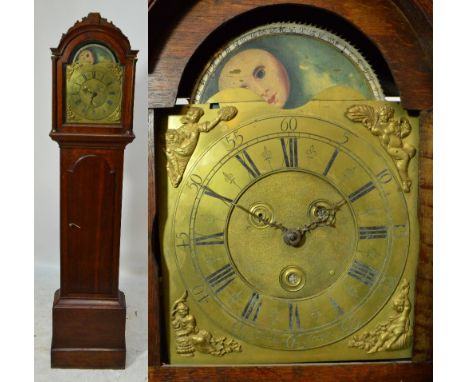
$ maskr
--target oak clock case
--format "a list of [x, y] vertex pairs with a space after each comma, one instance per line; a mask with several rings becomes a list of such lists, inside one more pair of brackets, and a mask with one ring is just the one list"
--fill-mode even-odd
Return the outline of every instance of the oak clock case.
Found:
[[[383, 98], [377, 78], [359, 53], [338, 36], [311, 26], [282, 23], [257, 28], [233, 41], [211, 61], [194, 92], [194, 99], [207, 102], [181, 110], [179, 116], [169, 116], [158, 163], [159, 179], [166, 179], [158, 202], [160, 206], [159, 222], [166, 294], [163, 305], [167, 319], [165, 329], [170, 364], [256, 364], [410, 358], [413, 337], [415, 277], [418, 253], [417, 187], [418, 161], [416, 155], [419, 139], [417, 119], [410, 117], [398, 104], [372, 100]], [[328, 80], [308, 101], [292, 108], [287, 99], [295, 93], [293, 82], [282, 80], [274, 93], [271, 76], [266, 86], [258, 83], [272, 72], [284, 79], [282, 67], [295, 66], [268, 55], [264, 46], [294, 43], [294, 37], [310, 39], [335, 53], [337, 46], [353, 54], [334, 60], [342, 73], [347, 66], [362, 76], [344, 75], [345, 81]]]
[[118, 276], [119, 272], [120, 226], [123, 174], [124, 149], [134, 138], [132, 130], [135, 64], [137, 51], [131, 50], [129, 40], [115, 25], [96, 13], [90, 13], [67, 31], [63, 36], [58, 47], [52, 50], [53, 78], [53, 123], [50, 137], [59, 143], [60, 151], [60, 233], [60, 289], [56, 290], [53, 307], [53, 330], [51, 354], [51, 367], [74, 368], [124, 368], [126, 355], [125, 338], [126, 305], [124, 293], [119, 290]]

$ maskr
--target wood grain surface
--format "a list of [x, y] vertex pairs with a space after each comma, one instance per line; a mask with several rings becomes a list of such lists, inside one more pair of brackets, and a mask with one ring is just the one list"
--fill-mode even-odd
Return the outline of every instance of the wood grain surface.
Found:
[[149, 368], [149, 380], [157, 382], [194, 382], [198, 381], [221, 382], [284, 382], [288, 381], [301, 382], [305, 381], [312, 382], [425, 382], [432, 381], [432, 363], [394, 363], [377, 363], [345, 365], [341, 364], [329, 365], [305, 365], [271, 366], [235, 367], [171, 367]]
[[420, 174], [419, 179], [420, 183], [419, 192], [420, 250], [416, 284], [415, 315], [414, 342], [413, 359], [418, 361], [423, 360], [432, 360], [432, 333], [433, 329], [432, 312], [433, 266], [433, 227], [432, 223], [433, 219], [433, 179], [432, 175], [433, 147], [432, 141], [433, 115], [432, 111], [421, 112], [420, 123]]

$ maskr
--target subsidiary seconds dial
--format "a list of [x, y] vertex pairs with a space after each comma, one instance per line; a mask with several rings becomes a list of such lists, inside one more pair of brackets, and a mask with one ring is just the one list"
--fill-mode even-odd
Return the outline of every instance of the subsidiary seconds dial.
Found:
[[229, 333], [250, 343], [269, 348], [290, 350], [309, 349], [337, 341], [355, 332], [375, 316], [394, 291], [404, 266], [409, 244], [409, 225], [405, 200], [391, 169], [391, 164], [363, 139], [338, 125], [305, 116], [289, 117], [273, 116], [246, 124], [220, 139], [203, 152], [185, 178], [175, 212], [173, 229], [174, 245], [178, 266], [187, 288], [203, 310]]

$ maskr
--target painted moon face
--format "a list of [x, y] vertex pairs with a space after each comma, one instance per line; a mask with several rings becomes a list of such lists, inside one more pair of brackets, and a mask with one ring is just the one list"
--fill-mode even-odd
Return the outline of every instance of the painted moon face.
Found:
[[86, 49], [79, 53], [78, 60], [78, 62], [84, 64], [94, 64], [95, 60], [94, 56], [91, 50], [87, 49]]
[[289, 96], [290, 85], [288, 75], [286, 70], [282, 63], [272, 54], [262, 49], [247, 49], [237, 54], [227, 61], [220, 74], [218, 84], [219, 90], [223, 90], [227, 88], [246, 88], [251, 90], [265, 99], [270, 104], [280, 107], [284, 106]]

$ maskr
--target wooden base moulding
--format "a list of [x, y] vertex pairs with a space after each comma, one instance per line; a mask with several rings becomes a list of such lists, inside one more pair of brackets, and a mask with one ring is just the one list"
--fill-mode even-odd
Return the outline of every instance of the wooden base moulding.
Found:
[[115, 300], [101, 300], [74, 298], [60, 298], [60, 290], [56, 290], [53, 306], [53, 331], [51, 357], [51, 366], [57, 368], [101, 368], [124, 369], [126, 356], [125, 337], [126, 305], [124, 293], [119, 292], [119, 298]]
[[168, 382], [176, 381], [181, 382], [203, 381], [216, 382], [225, 382], [229, 381], [242, 382], [271, 382], [275, 381], [318, 382], [425, 382], [432, 382], [432, 363], [392, 362], [373, 363], [351, 364], [294, 365], [272, 366], [190, 367], [165, 366], [149, 368], [149, 381]]

